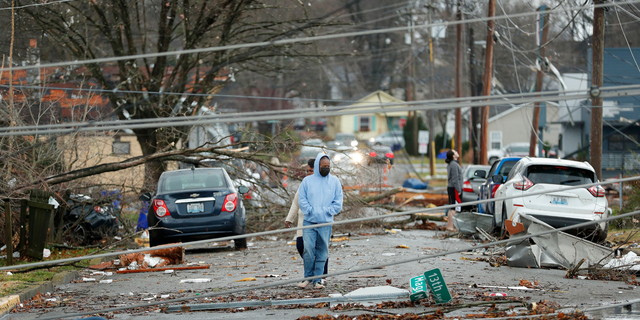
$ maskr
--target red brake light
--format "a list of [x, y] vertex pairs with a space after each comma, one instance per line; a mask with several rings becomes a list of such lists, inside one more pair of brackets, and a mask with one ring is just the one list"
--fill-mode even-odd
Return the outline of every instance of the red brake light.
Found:
[[524, 177], [524, 181], [519, 181], [514, 183], [513, 185], [515, 189], [524, 191], [529, 189], [530, 188], [534, 185], [528, 178]]
[[155, 199], [153, 202], [154, 211], [156, 215], [156, 216], [161, 217], [167, 216], [169, 213], [169, 211], [164, 201], [160, 199]]
[[394, 154], [390, 152], [388, 153], [386, 153], [386, 157], [392, 159], [394, 158]]
[[250, 189], [248, 192], [244, 194], [245, 199], [251, 200], [252, 198], [252, 192]]
[[234, 193], [229, 193], [225, 198], [222, 209], [223, 212], [231, 212], [235, 210], [237, 205], [237, 195]]
[[371, 157], [376, 157], [377, 155], [377, 153], [375, 152], [370, 152], [369, 155]]
[[599, 186], [593, 186], [587, 189], [594, 197], [604, 197], [605, 195], [605, 190], [603, 187]]
[[469, 181], [468, 180], [463, 183], [463, 192], [466, 192], [473, 193], [473, 190], [471, 185]]

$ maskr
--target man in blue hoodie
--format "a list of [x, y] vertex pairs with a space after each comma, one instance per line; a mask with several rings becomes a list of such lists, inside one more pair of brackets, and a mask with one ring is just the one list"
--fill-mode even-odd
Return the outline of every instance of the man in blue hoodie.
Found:
[[[299, 196], [298, 203], [304, 217], [303, 226], [333, 222], [333, 217], [342, 210], [343, 198], [342, 186], [338, 178], [330, 174], [330, 157], [323, 153], [318, 153], [314, 165], [314, 171], [313, 175], [305, 177], [298, 190]], [[324, 266], [328, 257], [328, 249], [332, 226], [313, 228], [303, 230], [304, 250], [303, 254], [305, 277], [318, 276], [323, 274]], [[320, 278], [312, 279], [314, 288], [320, 289], [324, 288]], [[297, 285], [302, 288], [306, 287], [310, 282], [306, 280]]]

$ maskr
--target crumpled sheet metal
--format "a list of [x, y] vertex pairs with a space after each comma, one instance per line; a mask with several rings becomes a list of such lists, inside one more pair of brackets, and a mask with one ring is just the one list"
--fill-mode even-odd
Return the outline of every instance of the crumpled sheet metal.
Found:
[[490, 233], [491, 225], [491, 220], [492, 216], [484, 214], [473, 212], [459, 212], [454, 215], [453, 220], [454, 225], [459, 232], [463, 234], [477, 234], [476, 226]]
[[[567, 269], [571, 269], [583, 258], [587, 260], [582, 264], [581, 269], [596, 265], [605, 265], [614, 255], [611, 249], [560, 231], [559, 232], [548, 234], [541, 236], [532, 237], [541, 250], [551, 258]], [[556, 229], [536, 218], [521, 213], [520, 218], [526, 229], [528, 234], [533, 234]]]
[[507, 261], [507, 265], [511, 267], [534, 268], [540, 268], [540, 251], [539, 247], [535, 245], [531, 245], [527, 239], [519, 243], [508, 243], [506, 247], [505, 254]]

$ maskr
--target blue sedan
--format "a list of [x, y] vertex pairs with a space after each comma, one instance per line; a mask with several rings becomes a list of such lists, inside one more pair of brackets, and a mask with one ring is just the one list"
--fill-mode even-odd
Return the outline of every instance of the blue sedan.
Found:
[[[248, 188], [243, 186], [236, 189], [225, 169], [221, 168], [193, 168], [164, 172], [159, 179], [155, 194], [146, 193], [141, 196], [141, 200], [151, 201], [147, 221], [150, 228], [149, 235], [150, 245], [155, 246], [168, 243], [183, 242], [221, 237], [225, 236], [245, 234], [245, 208], [239, 195], [248, 192]], [[246, 248], [246, 238], [235, 240], [236, 248]]]
[[[498, 188], [506, 179], [510, 171], [521, 158], [519, 157], [511, 157], [507, 158], [503, 158], [498, 161], [494, 162], [487, 176], [487, 180], [481, 185], [479, 186], [478, 195], [478, 200], [493, 199]], [[493, 216], [494, 212], [494, 202], [486, 202], [478, 205], [479, 212], [481, 213], [488, 214]], [[499, 183], [493, 182], [491, 178], [495, 175], [499, 175], [503, 177], [503, 180]]]

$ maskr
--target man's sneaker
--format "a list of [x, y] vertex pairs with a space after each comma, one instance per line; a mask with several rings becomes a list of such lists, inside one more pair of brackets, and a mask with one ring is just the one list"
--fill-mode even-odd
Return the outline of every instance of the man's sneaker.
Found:
[[324, 289], [325, 287], [324, 285], [319, 282], [315, 284], [314, 287], [316, 289]]
[[326, 280], [325, 279], [321, 279], [320, 284], [324, 286], [326, 286]]
[[307, 280], [304, 281], [298, 284], [298, 287], [303, 288], [307, 287], [307, 285], [311, 282]]

